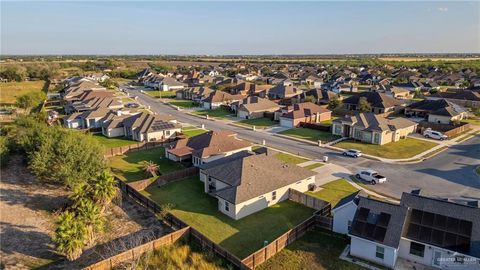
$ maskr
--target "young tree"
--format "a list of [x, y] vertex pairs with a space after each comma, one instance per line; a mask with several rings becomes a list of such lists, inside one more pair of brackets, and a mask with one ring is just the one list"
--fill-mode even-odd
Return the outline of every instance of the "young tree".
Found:
[[309, 102], [316, 103], [316, 98], [313, 96], [306, 96], [305, 101], [305, 102]]
[[157, 172], [159, 171], [159, 166], [151, 161], [146, 161], [145, 163], [144, 161], [143, 169], [146, 175], [151, 175], [153, 177], [157, 176]]
[[40, 91], [36, 92], [33, 92], [22, 95], [17, 98], [17, 100], [16, 105], [20, 108], [24, 109], [29, 113], [32, 108], [38, 105], [46, 99], [46, 96], [44, 92]]
[[113, 176], [109, 172], [105, 170], [95, 178], [93, 182], [92, 193], [92, 197], [95, 202], [102, 206], [102, 210], [114, 199], [117, 194], [117, 189], [116, 182]]
[[58, 218], [56, 224], [57, 226], [52, 240], [56, 243], [56, 248], [58, 252], [65, 255], [67, 259], [71, 261], [79, 258], [83, 251], [82, 250], [86, 241], [88, 236], [86, 227], [82, 219], [78, 219], [74, 213], [70, 211], [64, 211]]
[[371, 112], [372, 108], [370, 103], [367, 101], [366, 97], [360, 97], [359, 101], [358, 102], [358, 110], [361, 112]]
[[333, 97], [330, 101], [329, 99], [328, 105], [328, 109], [333, 110], [337, 108], [341, 105], [341, 101], [336, 97]]
[[87, 240], [86, 242], [87, 246], [92, 244], [95, 240], [97, 234], [103, 231], [105, 222], [105, 218], [101, 214], [100, 208], [91, 200], [87, 200], [84, 205], [76, 209], [77, 214], [77, 218], [81, 220], [84, 225], [85, 225], [87, 233]]

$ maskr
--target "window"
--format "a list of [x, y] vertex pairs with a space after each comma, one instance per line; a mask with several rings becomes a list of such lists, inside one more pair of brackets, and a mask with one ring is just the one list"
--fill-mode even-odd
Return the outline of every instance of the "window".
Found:
[[170, 131], [171, 130], [166, 130], [165, 133], [168, 137], [171, 133], [170, 132]]
[[374, 136], [374, 143], [378, 143], [376, 144], [380, 143], [380, 137], [378, 133], [375, 133]]
[[273, 191], [272, 194], [272, 200], [276, 200], [276, 191]]
[[225, 211], [229, 212], [229, 203], [225, 201]]
[[335, 134], [341, 134], [341, 125], [335, 125]]
[[420, 257], [424, 257], [424, 255], [425, 245], [414, 242], [411, 242], [410, 247], [410, 254], [415, 255]]
[[384, 247], [378, 246], [376, 246], [376, 255], [375, 255], [376, 257], [382, 259], [383, 261], [384, 257], [384, 251], [385, 253]]

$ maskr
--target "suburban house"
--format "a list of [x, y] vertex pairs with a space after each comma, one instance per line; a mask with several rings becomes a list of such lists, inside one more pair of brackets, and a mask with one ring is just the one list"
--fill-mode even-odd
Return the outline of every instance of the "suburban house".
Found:
[[239, 101], [232, 103], [231, 106], [232, 110], [237, 113], [237, 117], [247, 119], [251, 119], [264, 117], [265, 112], [273, 112], [277, 111], [280, 107], [278, 104], [268, 99], [257, 97], [259, 96], [250, 96]]
[[83, 92], [88, 91], [106, 91], [107, 89], [96, 82], [87, 79], [82, 77], [77, 77], [79, 78], [68, 80], [66, 81], [67, 85], [61, 92], [64, 99], [67, 100], [76, 96], [80, 96]]
[[319, 123], [323, 121], [331, 120], [331, 111], [327, 109], [313, 103], [309, 102], [305, 102], [303, 103], [298, 103], [291, 106], [287, 107], [286, 112], [279, 116], [280, 124], [283, 127], [287, 127], [291, 128], [300, 126], [300, 123]]
[[454, 90], [450, 90], [446, 92], [438, 92], [427, 97], [429, 98], [426, 99], [444, 99], [462, 106], [469, 107], [480, 107], [480, 92], [469, 90], [461, 89], [458, 89]]
[[264, 154], [259, 154], [242, 157], [227, 161], [219, 161], [214, 164], [201, 167], [200, 174], [200, 180], [204, 182], [205, 192], [217, 198], [219, 211], [236, 220], [262, 210], [277, 203], [288, 199], [289, 189], [294, 189], [302, 192], [306, 192], [310, 185], [314, 185], [316, 172], [300, 167], [296, 165], [283, 162], [272, 156]]
[[428, 122], [440, 124], [450, 124], [453, 122], [460, 121], [468, 117], [466, 109], [456, 104], [445, 99], [441, 99], [431, 100], [426, 99], [418, 102], [413, 103], [405, 108], [405, 115], [409, 117], [415, 117], [427, 120]]
[[410, 193], [403, 193], [399, 204], [395, 204], [364, 197], [360, 197], [357, 210], [354, 217], [349, 234], [351, 238], [350, 255], [363, 259], [394, 269], [398, 261], [403, 260], [417, 265], [421, 269], [421, 265], [441, 269], [479, 269], [480, 263], [480, 208], [478, 208], [478, 201], [454, 202], [450, 200], [427, 197], [420, 194], [419, 189]]
[[191, 161], [195, 167], [233, 154], [242, 151], [251, 150], [251, 144], [242, 140], [236, 138], [236, 133], [226, 130], [217, 132], [212, 131], [189, 138], [179, 140], [170, 148], [166, 150], [166, 157], [171, 160], [176, 161]]
[[266, 95], [271, 99], [285, 99], [290, 98], [301, 93], [303, 91], [291, 85], [287, 86], [283, 84], [279, 84], [271, 88], [266, 91]]
[[345, 108], [349, 110], [354, 111], [358, 110], [358, 105], [360, 98], [364, 97], [371, 106], [372, 108], [372, 112], [376, 114], [389, 114], [400, 111], [402, 107], [402, 103], [394, 98], [383, 93], [373, 92], [363, 92], [357, 95], [353, 95], [343, 100], [343, 104]]
[[331, 211], [333, 218], [333, 222], [332, 231], [343, 234], [348, 234], [355, 214], [358, 208], [359, 196], [365, 193], [361, 191], [357, 191], [341, 199], [335, 206]]
[[226, 92], [220, 91], [215, 91], [211, 93], [210, 92], [209, 96], [201, 100], [202, 107], [206, 109], [213, 109], [218, 108], [222, 105], [227, 105], [240, 100], [245, 97], [241, 95], [232, 95]]
[[292, 98], [292, 103], [298, 103], [305, 102], [308, 96], [309, 97], [313, 97], [315, 103], [321, 105], [328, 104], [330, 100], [335, 99], [335, 98], [339, 99], [339, 98], [338, 94], [334, 93], [335, 92], [325, 90], [317, 89], [313, 89], [306, 91], [299, 94], [293, 97]]
[[411, 92], [409, 89], [397, 86], [385, 85], [377, 85], [374, 89], [374, 91], [378, 92], [383, 93], [396, 99], [410, 99], [414, 97], [414, 92]]
[[403, 138], [405, 138], [410, 134], [414, 133], [418, 124], [405, 118], [398, 118], [390, 119], [383, 117], [383, 116], [368, 112], [369, 113], [358, 113], [352, 116], [347, 116], [340, 118], [334, 120], [332, 126], [332, 134], [350, 138], [362, 141], [363, 142], [381, 145], [392, 142], [396, 142]]
[[214, 90], [208, 87], [204, 87], [203, 86], [199, 87], [193, 87], [180, 90], [176, 92], [176, 98], [179, 99], [193, 100], [194, 101], [199, 102], [203, 99], [207, 98], [210, 94], [214, 92]]
[[187, 84], [180, 82], [175, 79], [171, 77], [165, 77], [159, 81], [158, 88], [161, 91], [171, 91], [180, 90], [186, 87], [188, 85]]
[[249, 82], [241, 82], [234, 86], [229, 90], [230, 93], [236, 95], [245, 95], [243, 96], [250, 95], [258, 95], [263, 92], [264, 92], [273, 87], [272, 85], [265, 84], [261, 85]]

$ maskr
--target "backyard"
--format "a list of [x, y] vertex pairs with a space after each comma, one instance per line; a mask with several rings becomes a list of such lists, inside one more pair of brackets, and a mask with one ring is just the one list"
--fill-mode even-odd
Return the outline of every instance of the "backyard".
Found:
[[161, 187], [153, 186], [142, 192], [160, 205], [172, 204], [171, 213], [193, 227], [212, 240], [228, 250], [240, 258], [244, 258], [253, 252], [263, 247], [265, 241], [270, 242], [309, 217], [313, 214], [313, 209], [308, 208], [296, 203], [289, 201], [285, 201], [253, 214], [236, 221], [218, 211], [218, 203], [216, 199], [204, 193], [203, 183], [199, 181], [198, 177], [194, 177], [171, 183]]
[[229, 110], [225, 108], [215, 108], [217, 109], [201, 110], [193, 112], [193, 114], [204, 116], [208, 115], [209, 117], [226, 118], [231, 115], [232, 115], [232, 112]]
[[316, 269], [321, 270], [326, 269], [331, 270], [335, 269], [350, 270], [360, 270], [365, 269], [357, 265], [341, 260], [339, 256], [346, 246], [346, 237], [329, 231], [317, 229], [312, 231], [308, 231], [305, 235], [288, 246], [261, 265], [255, 269], [264, 270], [268, 269], [289, 270]]
[[432, 148], [438, 145], [437, 143], [424, 140], [417, 139], [411, 138], [406, 138], [396, 142], [392, 142], [387, 144], [381, 145], [371, 144], [359, 142], [360, 141], [346, 140], [335, 144], [335, 147], [346, 149], [356, 149], [361, 151], [365, 154], [371, 155], [383, 158], [396, 159], [410, 158], [414, 156]]
[[288, 136], [307, 140], [316, 142], [319, 140], [323, 141], [321, 142], [326, 142], [334, 140], [334, 139], [338, 137], [334, 135], [329, 132], [306, 128], [292, 128], [294, 129], [289, 129], [278, 133], [280, 134]]
[[273, 126], [278, 125], [278, 122], [272, 120], [268, 118], [258, 118], [254, 119], [250, 119], [242, 120], [235, 123], [246, 126], [251, 126], [251, 127], [255, 126], [257, 128], [261, 129], [273, 127]]
[[194, 127], [195, 126], [191, 126], [189, 127], [182, 127], [182, 133], [188, 138], [203, 134], [204, 133], [208, 132], [208, 130], [200, 128]]
[[359, 190], [347, 182], [347, 180], [343, 179], [339, 179], [328, 183], [321, 186], [321, 190], [316, 192], [307, 192], [307, 194], [311, 195], [318, 198], [331, 203], [332, 208], [343, 198]]
[[0, 83], [0, 104], [13, 104], [16, 102], [16, 98], [22, 95], [32, 92], [42, 91], [46, 81], [40, 80], [36, 81], [30, 81], [14, 82]]
[[144, 179], [149, 177], [143, 170], [144, 162], [152, 161], [159, 166], [159, 173], [164, 174], [185, 168], [179, 163], [170, 160], [165, 157], [165, 150], [161, 147], [151, 149], [142, 151], [128, 153], [123, 155], [116, 156], [109, 158], [109, 164], [113, 173], [120, 179], [127, 182], [130, 182]]
[[133, 144], [138, 144], [139, 142], [128, 139], [124, 137], [110, 138], [106, 137], [101, 134], [95, 134], [94, 133], [93, 138], [106, 148], [111, 148], [125, 146]]

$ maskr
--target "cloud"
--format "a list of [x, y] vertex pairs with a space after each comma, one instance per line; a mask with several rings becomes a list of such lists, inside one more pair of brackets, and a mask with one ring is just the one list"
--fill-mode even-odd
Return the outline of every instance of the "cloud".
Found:
[[447, 12], [448, 10], [448, 8], [446, 7], [439, 7], [436, 9], [440, 12]]

